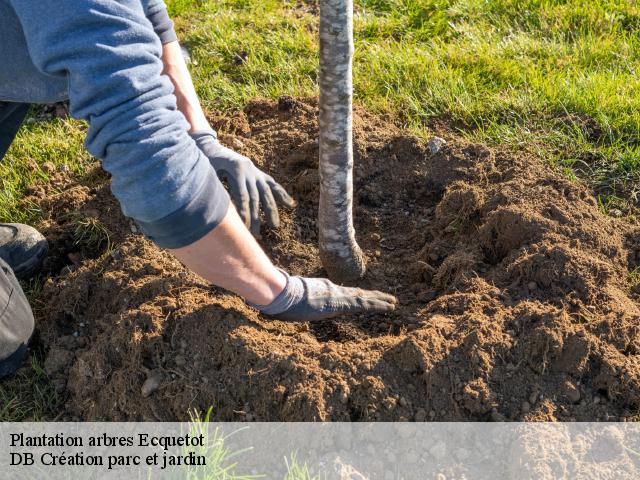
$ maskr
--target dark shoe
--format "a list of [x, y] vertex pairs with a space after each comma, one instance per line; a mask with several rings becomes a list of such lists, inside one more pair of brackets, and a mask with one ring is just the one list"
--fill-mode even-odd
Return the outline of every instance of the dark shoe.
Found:
[[0, 379], [12, 375], [23, 365], [28, 353], [28, 349], [27, 345], [22, 344], [17, 351], [5, 359], [0, 361]]
[[35, 229], [26, 225], [20, 224], [10, 224], [0, 223], [0, 256], [11, 268], [17, 278], [22, 280], [27, 279], [35, 275], [41, 266], [48, 249], [48, 245], [46, 239]]

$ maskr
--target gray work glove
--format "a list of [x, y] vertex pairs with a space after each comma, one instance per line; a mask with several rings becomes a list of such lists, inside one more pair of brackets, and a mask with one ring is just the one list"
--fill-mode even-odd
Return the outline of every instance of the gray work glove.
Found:
[[343, 315], [362, 313], [379, 313], [393, 311], [398, 301], [394, 296], [378, 291], [371, 291], [336, 285], [327, 279], [290, 276], [283, 272], [287, 278], [287, 284], [283, 292], [268, 306], [251, 305], [263, 313], [277, 319], [291, 321], [316, 321]]
[[211, 164], [220, 178], [227, 181], [234, 201], [244, 222], [254, 235], [260, 235], [260, 205], [264, 211], [268, 225], [275, 228], [279, 227], [280, 223], [277, 202], [291, 208], [296, 204], [282, 186], [277, 183], [274, 179], [257, 168], [250, 159], [224, 146], [218, 141], [216, 133], [212, 130], [192, 132], [191, 136], [200, 149], [208, 158]]

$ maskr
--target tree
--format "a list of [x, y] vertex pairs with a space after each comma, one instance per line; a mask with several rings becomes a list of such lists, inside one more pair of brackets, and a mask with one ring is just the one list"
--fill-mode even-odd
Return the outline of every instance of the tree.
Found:
[[319, 117], [320, 133], [320, 185], [319, 224], [320, 257], [329, 277], [333, 280], [342, 283], [353, 282], [364, 275], [366, 268], [364, 256], [356, 241], [353, 223], [353, 154], [352, 121], [353, 88], [352, 77], [352, 62], [354, 50], [353, 31], [353, 0], [320, 0], [320, 113]]

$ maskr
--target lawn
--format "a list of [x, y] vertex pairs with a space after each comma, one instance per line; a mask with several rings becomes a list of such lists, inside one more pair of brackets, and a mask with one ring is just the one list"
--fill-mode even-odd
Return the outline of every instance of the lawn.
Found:
[[[478, 142], [534, 152], [573, 176], [584, 178], [601, 198], [603, 209], [635, 206], [640, 186], [640, 84], [636, 72], [640, 67], [640, 7], [632, 0], [356, 0], [355, 96], [358, 103], [426, 138], [433, 134], [434, 125], [445, 125]], [[227, 111], [240, 110], [250, 97], [317, 96], [317, 2], [284, 0], [170, 0], [169, 6], [176, 19], [180, 38], [191, 50], [194, 61], [191, 67], [197, 88], [207, 109]], [[67, 167], [82, 176], [92, 160], [81, 145], [86, 128], [82, 122], [58, 118], [35, 109], [1, 166], [0, 221], [33, 222], [39, 218], [38, 206], [19, 203], [30, 185], [46, 181], [53, 170]], [[0, 384], [0, 420], [52, 417], [58, 398], [47, 383], [35, 356], [30, 374]]]

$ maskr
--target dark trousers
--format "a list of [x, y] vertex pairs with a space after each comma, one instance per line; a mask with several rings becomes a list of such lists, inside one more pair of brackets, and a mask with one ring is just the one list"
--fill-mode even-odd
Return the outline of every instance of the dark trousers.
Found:
[[22, 103], [0, 102], [0, 160], [3, 158], [16, 135], [19, 128], [23, 122], [26, 115], [29, 109], [29, 104]]
[[[0, 377], [12, 373], [22, 362], [26, 353], [28, 342], [33, 332], [34, 326], [34, 320], [33, 315], [23, 291], [11, 268], [0, 257]], [[28, 104], [0, 102], [0, 161], [4, 157], [26, 115], [29, 108]]]

